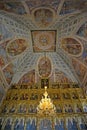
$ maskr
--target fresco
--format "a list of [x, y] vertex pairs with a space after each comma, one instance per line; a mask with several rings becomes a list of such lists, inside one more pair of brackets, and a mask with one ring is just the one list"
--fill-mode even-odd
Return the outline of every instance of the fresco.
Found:
[[0, 25], [0, 41], [4, 40], [5, 41], [7, 39], [12, 37], [13, 36], [12, 32], [11, 32], [8, 30], [7, 29], [5, 26], [5, 24], [4, 26], [1, 22]]
[[75, 10], [72, 5], [73, 3], [74, 2], [70, 0], [66, 0], [64, 3], [60, 12], [60, 15], [68, 14], [69, 13], [73, 13]]
[[77, 35], [78, 35], [87, 39], [87, 22], [85, 22], [79, 29], [77, 33]]
[[49, 76], [51, 73], [52, 65], [51, 67], [51, 62], [47, 57], [43, 57], [39, 60], [38, 67], [38, 71], [40, 76], [43, 77], [49, 77]]
[[[2, 95], [4, 94], [0, 92], [0, 102], [1, 102], [4, 95]], [[1, 86], [0, 85], [0, 87], [1, 87]]]
[[38, 7], [42, 7], [40, 6], [45, 7], [50, 7], [54, 9], [56, 11], [58, 8], [59, 4], [61, 0], [37, 0], [39, 1], [35, 0], [28, 0], [30, 1], [26, 1], [26, 3], [28, 6], [30, 10], [30, 12], [34, 9]]
[[48, 51], [52, 51], [52, 52], [56, 50], [56, 44], [55, 46], [56, 40], [56, 31], [33, 31], [30, 33], [32, 33], [33, 47], [34, 52], [39, 52]]
[[26, 84], [34, 84], [35, 82], [35, 70], [31, 70], [33, 71], [29, 71], [28, 73], [24, 74], [22, 78], [19, 80], [19, 84], [23, 84], [21, 83]]
[[84, 50], [80, 59], [81, 61], [82, 59], [82, 61], [87, 67], [87, 45], [85, 43], [84, 48]]
[[22, 15], [26, 14], [25, 8], [24, 7], [22, 3], [20, 2], [5, 2], [0, 4], [0, 9], [3, 10], [7, 11], [11, 13], [14, 13]]
[[0, 67], [3, 68], [10, 60], [10, 59], [7, 54], [6, 51], [6, 47], [9, 42], [9, 40], [5, 42], [4, 41], [1, 45], [0, 43]]
[[80, 43], [76, 40], [72, 38], [66, 38], [62, 40], [62, 48], [67, 52], [72, 55], [76, 56], [81, 55], [82, 51], [82, 47], [81, 43]]
[[13, 64], [9, 64], [3, 71], [4, 74], [7, 82], [9, 83], [7, 84], [10, 84], [14, 74], [14, 65]]
[[87, 68], [83, 65], [85, 64], [83, 64], [79, 61], [73, 58], [72, 60], [72, 64], [74, 68], [76, 73], [80, 80], [82, 82], [87, 71]]
[[59, 72], [55, 70], [55, 82], [57, 82], [68, 83], [72, 81], [62, 72]]
[[8, 44], [7, 48], [6, 48], [9, 55], [11, 56], [15, 56], [21, 54], [27, 47], [27, 42], [23, 39], [17, 39], [12, 42]]
[[34, 19], [38, 26], [41, 27], [46, 27], [50, 25], [52, 23], [53, 19], [53, 12], [51, 10], [42, 8], [43, 9], [37, 9], [34, 13]]

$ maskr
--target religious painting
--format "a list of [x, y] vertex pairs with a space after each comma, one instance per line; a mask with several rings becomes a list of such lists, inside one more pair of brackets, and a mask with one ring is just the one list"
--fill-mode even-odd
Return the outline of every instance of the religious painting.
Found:
[[21, 39], [17, 39], [13, 41], [14, 42], [9, 43], [6, 49], [7, 49], [7, 54], [8, 52], [9, 56], [16, 56], [22, 53], [23, 52], [24, 52], [28, 45], [26, 41], [27, 40]]
[[37, 130], [36, 122], [36, 118], [28, 118], [26, 121], [26, 130]]
[[78, 130], [77, 119], [75, 118], [70, 117], [72, 118], [67, 118], [66, 120], [66, 124], [67, 130]]
[[85, 22], [79, 29], [77, 32], [77, 36], [78, 35], [85, 38], [86, 40], [87, 38], [87, 22]]
[[37, 0], [39, 1], [35, 0], [28, 0], [30, 1], [26, 1], [27, 6], [28, 5], [30, 12], [34, 9], [40, 7], [46, 7], [44, 6], [49, 7], [50, 7], [50, 8], [55, 10], [56, 12], [57, 10], [61, 0]]
[[6, 41], [1, 44], [0, 45], [0, 67], [3, 68], [9, 61], [10, 63], [10, 59], [7, 54], [6, 49], [7, 44], [8, 46], [9, 40], [8, 40]]
[[24, 130], [24, 118], [17, 118], [14, 123], [14, 125], [13, 129], [16, 130]]
[[78, 123], [81, 130], [86, 130], [87, 128], [87, 123], [85, 118], [83, 117], [85, 116], [82, 116], [78, 117]]
[[46, 85], [48, 89], [49, 87], [49, 79], [48, 78], [45, 78], [41, 79], [41, 88], [45, 88]]
[[62, 40], [62, 48], [69, 54], [74, 55], [72, 56], [77, 56], [81, 55], [83, 49], [81, 43], [75, 39], [71, 38], [66, 38]]
[[59, 83], [63, 82], [61, 83], [67, 83], [71, 82], [71, 79], [68, 77], [67, 76], [65, 73], [61, 72], [55, 71], [55, 82], [61, 82]]
[[77, 10], [71, 5], [73, 5], [73, 1], [69, 0], [65, 0], [65, 2], [64, 2], [60, 12], [60, 16], [61, 15], [72, 13]]
[[5, 120], [5, 123], [4, 130], [12, 130], [12, 118], [9, 118]]
[[12, 63], [10, 64], [5, 68], [4, 68], [3, 72], [8, 83], [9, 84], [10, 84], [14, 74], [14, 65]]
[[38, 70], [39, 76], [44, 78], [45, 76], [45, 78], [50, 76], [52, 69], [52, 67], [50, 59], [47, 57], [43, 57], [39, 60], [38, 65]]
[[82, 54], [81, 59], [86, 66], [87, 66], [87, 44], [84, 45], [84, 50]]
[[54, 122], [55, 126], [55, 130], [65, 130], [64, 124], [65, 126], [64, 121], [64, 120], [59, 118], [55, 118], [55, 124]]
[[32, 70], [30, 71], [22, 76], [23, 77], [19, 80], [19, 84], [23, 84], [21, 83], [26, 84], [31, 84], [31, 85], [35, 83], [35, 70]]
[[0, 41], [4, 41], [2, 40], [6, 41], [5, 40], [12, 37], [13, 35], [13, 33], [6, 28], [8, 27], [5, 27], [5, 25], [1, 23], [0, 24]]
[[40, 120], [40, 123], [39, 130], [52, 130], [52, 124], [51, 120], [46, 118], [47, 119], [44, 119]]
[[78, 77], [81, 82], [82, 82], [87, 71], [86, 65], [85, 67], [84, 64], [83, 64], [79, 61], [73, 58], [72, 60], [72, 64]]
[[26, 14], [26, 11], [22, 3], [20, 2], [6, 2], [6, 0], [3, 4], [3, 1], [0, 5], [0, 9], [3, 10], [7, 11], [11, 13], [14, 13], [22, 15]]
[[35, 10], [34, 14], [33, 12], [35, 23], [40, 27], [46, 27], [50, 25], [53, 21], [53, 16], [54, 18], [53, 13], [50, 9], [41, 8], [36, 10]]
[[47, 31], [43, 30], [45, 31], [32, 31], [31, 34], [32, 34], [33, 48], [34, 52], [45, 52], [43, 51], [51, 52], [55, 52], [56, 48], [56, 31]]

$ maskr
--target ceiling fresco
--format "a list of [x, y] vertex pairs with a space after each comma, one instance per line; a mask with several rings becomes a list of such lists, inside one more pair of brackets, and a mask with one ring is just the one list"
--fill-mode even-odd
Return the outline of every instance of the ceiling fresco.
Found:
[[6, 49], [9, 56], [15, 56], [21, 54], [27, 47], [28, 46], [26, 40], [22, 39], [17, 39], [8, 44], [7, 48]]
[[[42, 77], [48, 77], [51, 82], [76, 82], [83, 86], [83, 82], [87, 76], [87, 9], [86, 11], [87, 5], [86, 0], [76, 0], [78, 1], [72, 0], [0, 0], [0, 73], [2, 77], [3, 82], [8, 86], [15, 83], [35, 83], [39, 82]], [[85, 9], [83, 9], [83, 4], [84, 6]], [[3, 86], [2, 84], [0, 88]], [[2, 94], [1, 97], [2, 99]]]
[[33, 16], [36, 24], [40, 27], [46, 27], [50, 25], [53, 21], [54, 19], [54, 15], [55, 15], [53, 10], [52, 10], [48, 8], [47, 9], [45, 8], [38, 8], [40, 9], [36, 9], [33, 13]]
[[32, 41], [33, 45], [33, 50], [36, 52], [50, 51], [49, 52], [51, 51], [54, 52], [56, 49], [56, 31], [51, 31], [45, 30], [47, 31], [44, 30], [42, 31], [32, 31], [32, 39], [33, 37]]
[[82, 54], [83, 50], [83, 48], [82, 44], [78, 41], [72, 38], [66, 38], [62, 40], [61, 44], [63, 49], [68, 53], [74, 56], [78, 56]]

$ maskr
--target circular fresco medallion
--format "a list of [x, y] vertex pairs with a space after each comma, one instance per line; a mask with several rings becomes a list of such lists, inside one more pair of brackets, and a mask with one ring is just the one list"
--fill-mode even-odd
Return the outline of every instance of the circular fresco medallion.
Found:
[[41, 58], [38, 64], [38, 68], [39, 74], [41, 77], [49, 77], [50, 73], [51, 75], [51, 70], [52, 66], [51, 68], [51, 63], [49, 59], [46, 57], [42, 57], [44, 58]]
[[8, 54], [11, 56], [15, 56], [21, 54], [23, 51], [24, 53], [24, 51], [27, 47], [28, 46], [26, 40], [22, 39], [17, 39], [8, 44], [7, 49]]
[[62, 41], [62, 48], [67, 52], [72, 55], [77, 56], [81, 55], [83, 50], [83, 48], [80, 42], [77, 40], [73, 38], [64, 38]]
[[50, 25], [53, 21], [54, 16], [53, 15], [53, 10], [46, 8], [48, 9], [44, 8], [38, 8], [40, 9], [36, 9], [33, 14], [34, 18], [34, 19], [36, 23], [39, 27], [46, 27]]

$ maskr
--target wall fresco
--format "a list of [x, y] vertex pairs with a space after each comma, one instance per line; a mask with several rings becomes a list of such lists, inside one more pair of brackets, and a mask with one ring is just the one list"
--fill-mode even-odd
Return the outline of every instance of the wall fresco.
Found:
[[84, 47], [84, 51], [83, 51], [80, 61], [81, 59], [86, 66], [87, 66], [87, 45], [85, 43]]
[[62, 0], [40, 0], [36, 1], [38, 0], [32, 0], [34, 1], [31, 0], [27, 1], [26, 2], [26, 3], [28, 6], [31, 12], [34, 8], [41, 7], [41, 6], [44, 7], [50, 7], [54, 9], [55, 10], [57, 10], [60, 2]]
[[81, 82], [82, 82], [87, 71], [87, 68], [83, 65], [85, 64], [83, 64], [79, 61], [75, 59], [72, 59], [72, 64], [78, 77]]
[[56, 41], [56, 31], [32, 31], [31, 34], [32, 32], [32, 36], [33, 40], [32, 38], [33, 42], [33, 48], [34, 52], [38, 52], [49, 51], [55, 51], [56, 47], [55, 43], [56, 43], [55, 39]]
[[60, 12], [60, 15], [68, 14], [69, 13], [73, 13], [75, 10], [73, 6], [72, 7], [73, 1], [69, 0], [66, 0], [64, 3]]
[[5, 42], [4, 41], [1, 45], [0, 43], [0, 67], [3, 68], [10, 60], [10, 59], [7, 54], [6, 51], [6, 47], [9, 42], [9, 40]]
[[35, 70], [31, 70], [33, 71], [30, 71], [22, 76], [22, 77], [19, 81], [20, 84], [24, 83], [22, 84], [28, 84], [26, 83], [30, 84], [34, 84], [35, 82]]
[[22, 3], [20, 2], [8, 2], [4, 1], [6, 2], [0, 4], [0, 9], [3, 10], [7, 11], [11, 13], [21, 14], [20, 15], [26, 14], [25, 8], [24, 7]]
[[4, 27], [6, 26], [1, 23], [0, 24], [0, 41], [10, 38], [13, 36], [12, 32], [11, 32], [8, 30], [6, 29], [8, 28]]
[[40, 9], [37, 9], [34, 13], [34, 19], [35, 21], [39, 27], [46, 27], [50, 25], [52, 23], [53, 19], [53, 12], [52, 11], [48, 9], [42, 9], [44, 8]]
[[62, 72], [57, 72], [55, 69], [55, 82], [66, 83], [68, 83], [72, 81]]
[[76, 56], [81, 55], [82, 51], [82, 47], [81, 43], [80, 43], [76, 40], [72, 38], [66, 38], [62, 40], [62, 48], [67, 52], [72, 55]]
[[40, 76], [43, 77], [48, 77], [51, 73], [52, 65], [51, 67], [51, 62], [47, 57], [43, 57], [39, 60], [38, 67], [38, 71]]
[[77, 32], [77, 36], [78, 35], [87, 39], [87, 22], [85, 22], [79, 29]]
[[14, 42], [9, 43], [7, 47], [7, 51], [10, 56], [15, 56], [21, 54], [27, 47], [27, 42], [23, 39], [17, 39], [13, 41]]
[[3, 71], [4, 74], [7, 82], [9, 83], [7, 84], [10, 84], [14, 74], [14, 65], [13, 64], [9, 64]]

